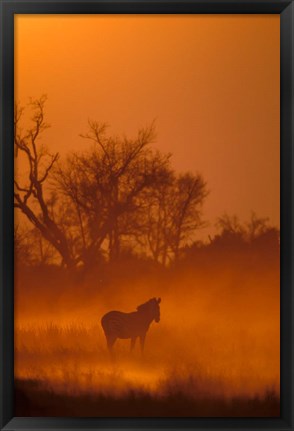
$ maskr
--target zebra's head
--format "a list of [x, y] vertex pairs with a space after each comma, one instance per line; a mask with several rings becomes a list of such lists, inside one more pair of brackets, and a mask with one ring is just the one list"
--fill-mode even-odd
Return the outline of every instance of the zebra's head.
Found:
[[151, 319], [158, 323], [160, 320], [160, 307], [159, 305], [161, 301], [161, 298], [153, 298], [143, 304], [138, 306], [137, 309], [140, 312], [148, 313]]

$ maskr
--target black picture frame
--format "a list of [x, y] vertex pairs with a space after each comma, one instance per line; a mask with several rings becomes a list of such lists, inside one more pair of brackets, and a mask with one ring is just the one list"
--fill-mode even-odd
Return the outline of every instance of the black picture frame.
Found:
[[[133, 0], [74, 0], [70, 1], [36, 0], [26, 1], [0, 0], [1, 28], [1, 99], [0, 107], [1, 127], [0, 157], [1, 161], [0, 200], [0, 256], [1, 302], [0, 316], [1, 322], [0, 381], [1, 385], [0, 418], [1, 430], [58, 430], [73, 429], [78, 430], [95, 429], [99, 430], [140, 429], [148, 430], [175, 429], [215, 430], [220, 429], [255, 430], [293, 430], [294, 355], [293, 300], [293, 214], [293, 129], [294, 125], [293, 118], [293, 60], [294, 5], [292, 1], [276, 0]], [[13, 180], [14, 170], [13, 147], [14, 65], [14, 14], [103, 14], [107, 13], [128, 14], [183, 14], [212, 14], [280, 14], [281, 24], [281, 88], [281, 115], [280, 119], [281, 129], [281, 280], [281, 414], [279, 418], [69, 418], [60, 418], [14, 417], [13, 403], [14, 399], [14, 244], [13, 236], [14, 222], [13, 199]]]

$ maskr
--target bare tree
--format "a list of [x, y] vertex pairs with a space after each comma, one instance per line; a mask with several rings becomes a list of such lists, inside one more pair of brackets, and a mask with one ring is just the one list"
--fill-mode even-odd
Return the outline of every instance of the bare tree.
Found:
[[145, 193], [144, 198], [144, 211], [143, 215], [144, 219], [142, 234], [148, 249], [149, 250], [154, 261], [165, 265], [169, 256], [170, 235], [172, 194], [173, 186], [175, 180], [173, 170], [166, 170], [165, 176], [162, 180], [160, 184], [157, 184]]
[[90, 120], [87, 134], [80, 135], [92, 143], [91, 147], [78, 153], [71, 153], [64, 162], [60, 162], [58, 153], [51, 154], [41, 142], [40, 137], [49, 126], [44, 120], [44, 105], [47, 98], [43, 97], [38, 100], [31, 101], [29, 105], [33, 113], [30, 128], [24, 132], [20, 126], [23, 109], [15, 105], [15, 157], [23, 157], [27, 165], [27, 171], [16, 176], [15, 183], [14, 204], [26, 217], [40, 235], [38, 238], [39, 252], [48, 261], [48, 252], [44, 253], [43, 237], [57, 251], [66, 267], [71, 268], [80, 265], [87, 267], [94, 266], [107, 250], [109, 260], [119, 259], [123, 244], [135, 244], [141, 252], [144, 248], [157, 261], [165, 265], [169, 259], [177, 259], [182, 246], [186, 244], [202, 224], [201, 215], [201, 207], [207, 194], [206, 185], [200, 175], [187, 174], [176, 176], [170, 165], [170, 155], [160, 153], [151, 148], [150, 144], [155, 140], [155, 128], [153, 124], [139, 130], [135, 138], [108, 136], [107, 125]]
[[35, 226], [46, 240], [53, 245], [60, 255], [64, 264], [68, 267], [74, 266], [74, 261], [70, 251], [65, 233], [55, 221], [50, 212], [50, 207], [45, 197], [44, 186], [50, 175], [53, 167], [59, 157], [58, 153], [51, 154], [44, 145], [41, 144], [40, 140], [41, 134], [50, 126], [45, 122], [44, 113], [44, 106], [47, 98], [44, 96], [37, 100], [33, 100], [28, 104], [33, 113], [31, 120], [31, 126], [24, 132], [20, 124], [24, 109], [15, 104], [14, 117], [14, 135], [15, 157], [24, 157], [27, 166], [27, 170], [24, 180], [19, 172], [14, 181], [15, 188], [14, 195], [14, 206], [22, 212], [33, 226]]
[[201, 176], [187, 173], [182, 175], [176, 176], [171, 170], [166, 177], [166, 181], [159, 186], [153, 189], [146, 198], [148, 209], [146, 212], [146, 231], [147, 241], [152, 255], [155, 261], [160, 262], [165, 266], [169, 260], [178, 260], [180, 250], [194, 235], [196, 230], [203, 226], [202, 215], [202, 207], [204, 200], [207, 195], [206, 185]]
[[30, 266], [33, 262], [33, 248], [31, 243], [28, 239], [27, 232], [22, 228], [21, 228], [19, 223], [15, 224], [14, 231], [14, 244], [15, 260], [15, 264], [21, 266]]
[[170, 244], [174, 255], [174, 259], [177, 260], [179, 256], [179, 252], [182, 244], [187, 242], [197, 229], [201, 228], [204, 224], [201, 217], [202, 215], [202, 207], [204, 200], [208, 193], [206, 188], [206, 184], [201, 176], [188, 173], [178, 176], [176, 181], [175, 190], [172, 207], [172, 219]]
[[220, 233], [216, 235], [212, 242], [228, 246], [238, 247], [242, 244], [248, 246], [260, 244], [266, 244], [266, 241], [272, 242], [271, 246], [276, 245], [278, 250], [279, 240], [279, 229], [269, 225], [269, 219], [267, 218], [258, 217], [253, 211], [249, 220], [249, 221], [242, 223], [236, 215], [231, 215], [225, 214], [218, 219], [216, 226], [220, 229]]
[[222, 216], [217, 219], [216, 226], [220, 229], [222, 234], [230, 234], [242, 236], [245, 234], [244, 227], [237, 216], [236, 215], [232, 215], [232, 216], [225, 213]]
[[246, 234], [248, 241], [252, 241], [259, 236], [263, 234], [267, 231], [269, 230], [268, 221], [269, 223], [269, 218], [262, 218], [257, 216], [255, 212], [252, 212], [251, 215], [249, 222], [246, 223], [244, 229], [246, 230]]
[[135, 139], [113, 137], [106, 134], [107, 125], [89, 120], [89, 131], [82, 137], [91, 141], [93, 145], [89, 151], [71, 155], [64, 164], [59, 164], [55, 177], [59, 189], [70, 202], [75, 214], [75, 225], [80, 231], [79, 247], [84, 264], [101, 250], [102, 244], [108, 244], [109, 259], [113, 260], [119, 258], [122, 238], [136, 236], [141, 227], [139, 221], [138, 214], [142, 208], [142, 202], [141, 197], [144, 190], [159, 182], [163, 171], [168, 163], [169, 156], [163, 156], [156, 152], [151, 150], [150, 145], [155, 138], [155, 130], [153, 124], [139, 131]]

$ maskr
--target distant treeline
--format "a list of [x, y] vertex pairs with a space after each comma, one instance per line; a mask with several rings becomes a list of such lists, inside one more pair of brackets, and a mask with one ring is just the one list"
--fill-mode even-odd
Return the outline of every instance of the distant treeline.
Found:
[[188, 172], [178, 174], [171, 166], [171, 155], [154, 150], [151, 145], [155, 139], [155, 124], [139, 130], [135, 139], [107, 135], [107, 125], [88, 120], [88, 133], [80, 136], [92, 142], [92, 146], [79, 152], [72, 152], [62, 161], [58, 153], [52, 154], [40, 141], [41, 134], [49, 127], [45, 120], [44, 108], [47, 97], [42, 97], [29, 103], [32, 114], [30, 126], [26, 131], [21, 125], [24, 109], [16, 104], [14, 117], [15, 125], [15, 158], [23, 158], [27, 166], [15, 178], [14, 206], [24, 215], [28, 223], [19, 223], [15, 228], [15, 239], [16, 263], [22, 266], [61, 266], [65, 268], [78, 268], [89, 269], [131, 258], [136, 260], [152, 262], [163, 267], [171, 267], [179, 262], [188, 261], [206, 253], [233, 252], [248, 249], [277, 257], [279, 253], [279, 230], [268, 225], [266, 219], [260, 219], [254, 213], [247, 225], [241, 225], [236, 217], [224, 216], [218, 220], [219, 233], [205, 243], [197, 241], [197, 231], [204, 226], [202, 208], [209, 191], [202, 175]]

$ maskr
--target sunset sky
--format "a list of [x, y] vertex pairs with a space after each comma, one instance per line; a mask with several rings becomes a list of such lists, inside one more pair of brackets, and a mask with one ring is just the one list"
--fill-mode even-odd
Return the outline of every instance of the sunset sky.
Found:
[[225, 212], [238, 215], [242, 220], [248, 219], [253, 209], [261, 217], [268, 216], [272, 224], [279, 226], [279, 147], [280, 139], [279, 120], [280, 58], [279, 45], [280, 15], [218, 15], [157, 15], [88, 15], [20, 15], [15, 17], [15, 79], [16, 99], [24, 105], [30, 97], [37, 98], [45, 93], [49, 96], [46, 108], [47, 120], [52, 126], [42, 138], [52, 152], [57, 151], [64, 155], [71, 150], [78, 150], [90, 145], [78, 135], [86, 131], [88, 118], [109, 123], [111, 133], [135, 136], [137, 129], [155, 120], [158, 133], [156, 145], [161, 151], [173, 153], [172, 164], [179, 171], [195, 171], [203, 174], [210, 192], [204, 207], [204, 218], [211, 223]]
[[[152, 145], [162, 153], [172, 153], [171, 166], [177, 172], [201, 173], [210, 192], [204, 203], [203, 218], [208, 224], [201, 232], [194, 232], [199, 219], [192, 202], [195, 178], [183, 202], [179, 199], [184, 193], [180, 182], [171, 181], [161, 190], [168, 191], [167, 196], [157, 193], [165, 178], [143, 151], [124, 169], [118, 169], [110, 157], [100, 165], [89, 152], [84, 164], [75, 164], [78, 173], [86, 171], [76, 183], [78, 199], [53, 199], [42, 212], [39, 183], [31, 176], [32, 187], [26, 197], [14, 196], [23, 213], [17, 208], [15, 220], [15, 403], [18, 416], [122, 416], [139, 417], [202, 416], [280, 417], [280, 251], [278, 231], [246, 231], [243, 236], [214, 238], [216, 219], [225, 213], [238, 216], [242, 222], [249, 221], [252, 212], [280, 228], [280, 17], [274, 15], [15, 15], [15, 99], [22, 105], [47, 93], [46, 120], [52, 126], [40, 137], [51, 153], [59, 152], [62, 160], [69, 152], [87, 150], [92, 143], [79, 135], [88, 132], [88, 119], [109, 123], [109, 134], [135, 138], [139, 129], [155, 122], [158, 136]], [[112, 309], [132, 315], [115, 314], [111, 336], [116, 340], [113, 357], [107, 350], [107, 331], [103, 332], [100, 318]], [[139, 315], [138, 305], [160, 296], [160, 323], [150, 322], [150, 309]], [[148, 323], [144, 359], [140, 356], [138, 342], [134, 352], [129, 353], [129, 338], [146, 335], [138, 322]], [[18, 151], [15, 174], [22, 188], [26, 186], [24, 151]], [[28, 118], [24, 116], [21, 133], [24, 137]], [[127, 161], [130, 149], [123, 146], [123, 155]], [[193, 247], [198, 239], [206, 243], [201, 247]], [[44, 172], [45, 161], [37, 158]], [[65, 167], [61, 173], [71, 180]], [[105, 184], [100, 178], [108, 172]], [[43, 196], [48, 197], [49, 186]]]

